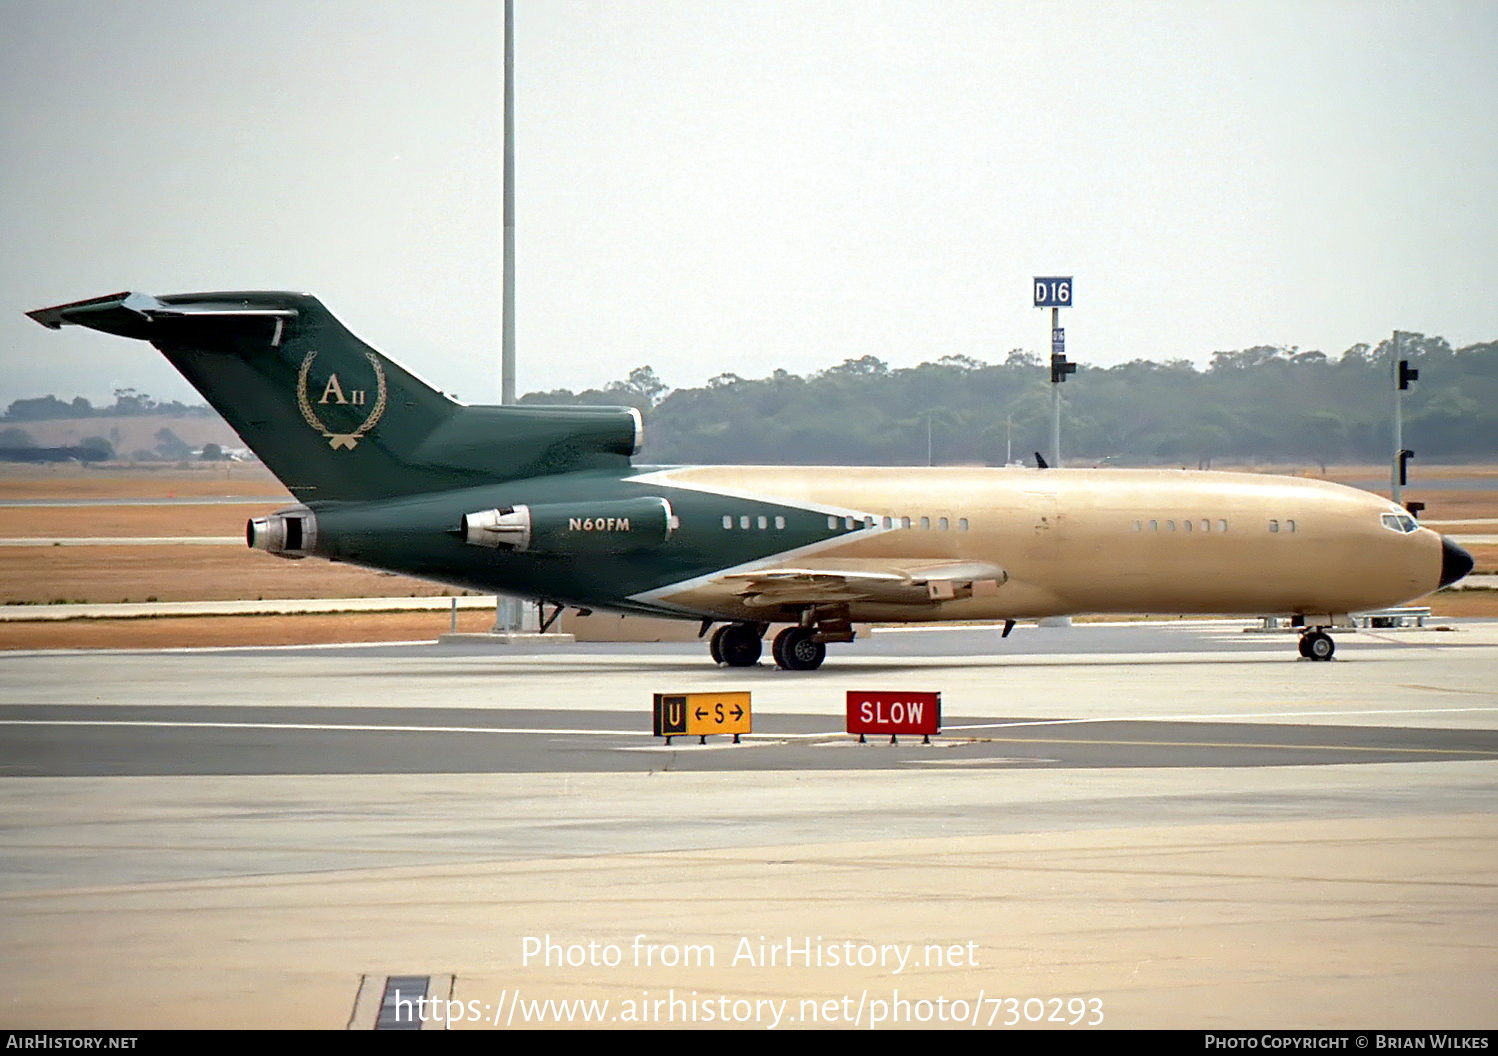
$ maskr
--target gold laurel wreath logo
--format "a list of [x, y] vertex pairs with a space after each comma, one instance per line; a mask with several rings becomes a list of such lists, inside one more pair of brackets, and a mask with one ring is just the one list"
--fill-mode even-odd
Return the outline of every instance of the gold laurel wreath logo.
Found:
[[384, 412], [387, 401], [387, 387], [386, 380], [379, 358], [373, 353], [365, 353], [375, 372], [377, 384], [376, 399], [369, 414], [357, 428], [349, 433], [335, 433], [328, 429], [317, 415], [307, 395], [307, 381], [312, 363], [318, 353], [314, 350], [308, 352], [301, 365], [297, 386], [298, 405], [304, 419], [308, 425], [329, 440], [331, 449], [353, 449], [366, 432], [376, 425]]

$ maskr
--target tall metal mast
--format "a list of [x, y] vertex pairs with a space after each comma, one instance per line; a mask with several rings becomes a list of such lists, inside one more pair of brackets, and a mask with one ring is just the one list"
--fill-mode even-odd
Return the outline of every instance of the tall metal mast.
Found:
[[[503, 253], [501, 383], [501, 403], [507, 405], [516, 403], [515, 360], [515, 296], [513, 84], [513, 0], [505, 0], [504, 9], [503, 184]], [[491, 634], [519, 633], [523, 622], [522, 602], [517, 598], [501, 595], [496, 598], [495, 624]]]
[[503, 268], [501, 404], [516, 403], [515, 358], [515, 237], [514, 200], [513, 63], [513, 0], [504, 0], [504, 106], [503, 129]]

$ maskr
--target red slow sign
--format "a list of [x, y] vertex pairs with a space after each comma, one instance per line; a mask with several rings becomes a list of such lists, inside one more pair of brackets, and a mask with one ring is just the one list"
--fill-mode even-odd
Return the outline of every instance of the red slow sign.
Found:
[[866, 692], [848, 691], [846, 699], [847, 732], [851, 734], [878, 734], [882, 735], [915, 734], [927, 735], [940, 733], [940, 692]]

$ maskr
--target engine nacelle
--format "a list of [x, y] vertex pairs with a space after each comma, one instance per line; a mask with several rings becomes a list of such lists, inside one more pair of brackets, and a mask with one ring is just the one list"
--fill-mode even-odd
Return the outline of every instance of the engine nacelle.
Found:
[[462, 518], [461, 534], [465, 543], [499, 549], [563, 554], [624, 552], [651, 548], [666, 543], [677, 524], [669, 502], [660, 496], [637, 499], [495, 508], [468, 514]]
[[249, 547], [290, 559], [299, 559], [312, 555], [317, 539], [317, 522], [313, 511], [303, 505], [276, 512], [266, 517], [250, 519], [246, 526], [246, 540]]

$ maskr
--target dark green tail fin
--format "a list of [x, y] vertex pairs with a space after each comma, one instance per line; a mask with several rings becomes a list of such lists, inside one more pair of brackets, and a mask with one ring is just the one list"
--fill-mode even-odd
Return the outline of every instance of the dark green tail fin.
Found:
[[585, 468], [626, 465], [638, 442], [638, 416], [630, 409], [462, 407], [354, 337], [314, 296], [281, 292], [230, 292], [155, 297], [138, 293], [116, 294], [27, 313], [49, 328], [74, 324], [151, 342], [184, 375], [300, 501], [377, 499]]

